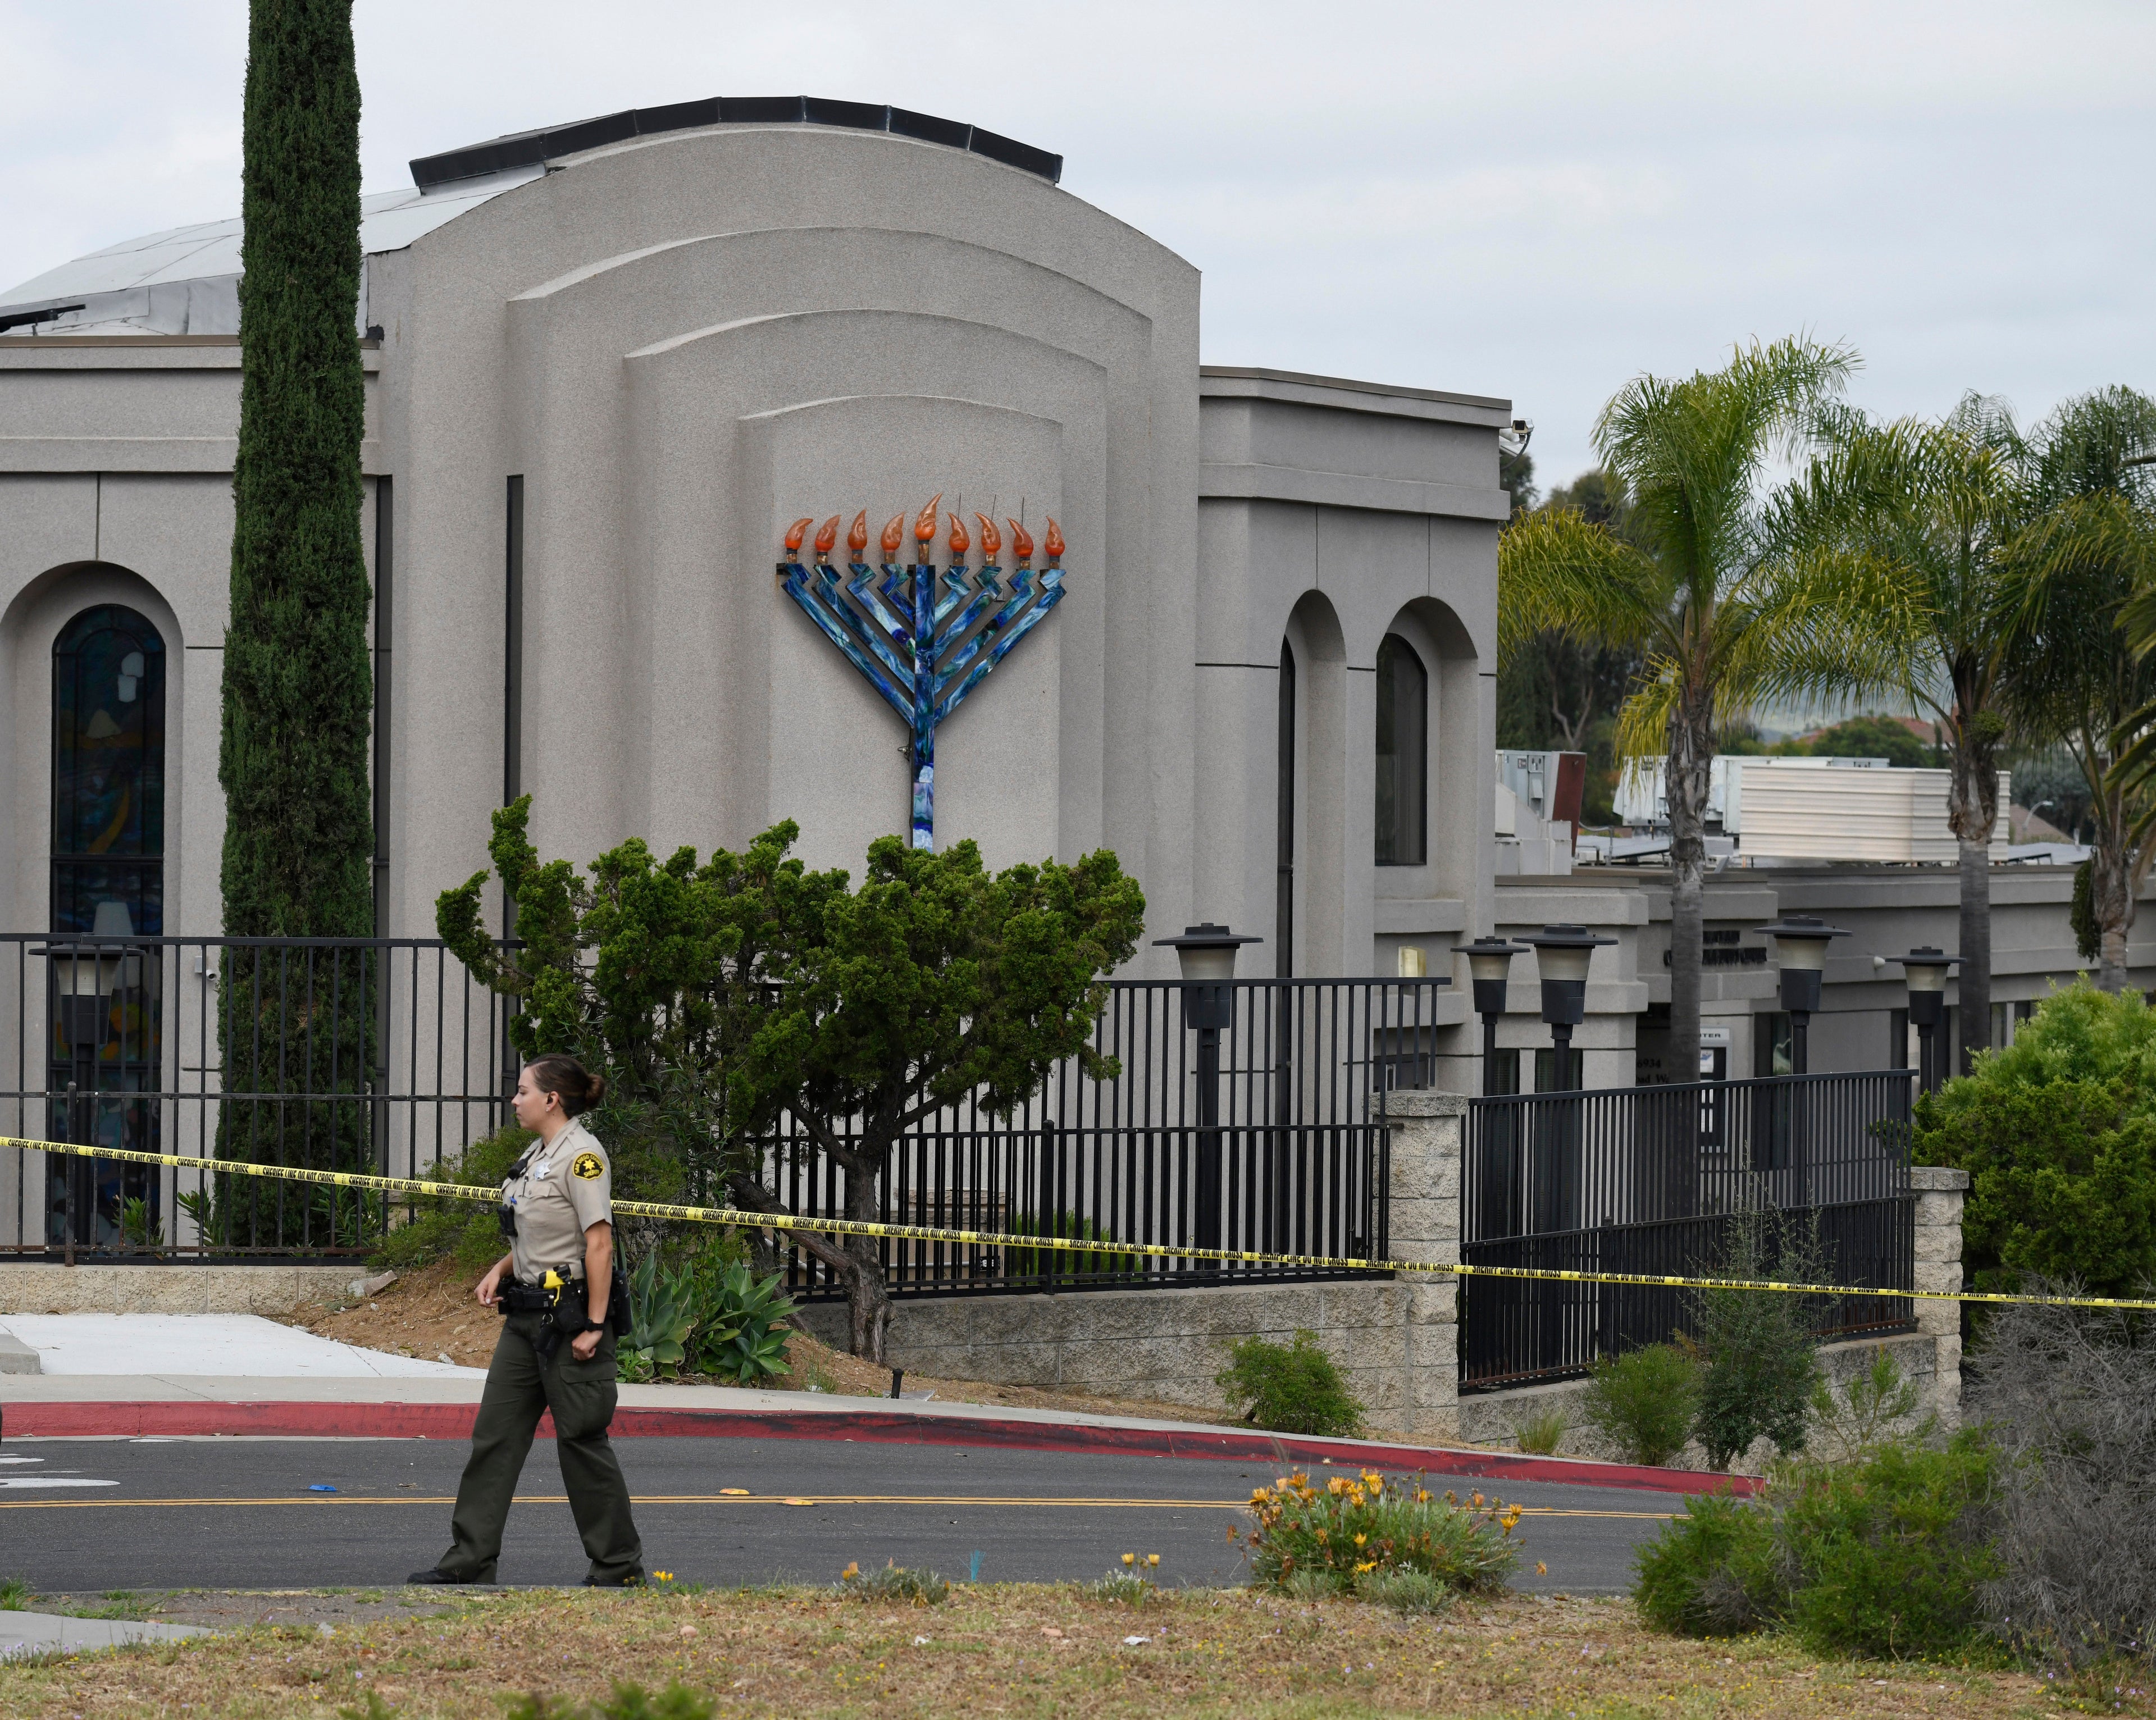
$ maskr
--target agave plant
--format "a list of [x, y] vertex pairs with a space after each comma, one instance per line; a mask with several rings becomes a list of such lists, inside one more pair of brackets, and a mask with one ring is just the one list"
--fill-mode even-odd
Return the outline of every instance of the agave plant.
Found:
[[790, 1372], [786, 1356], [787, 1331], [778, 1323], [793, 1312], [795, 1306], [779, 1291], [780, 1276], [777, 1272], [757, 1282], [746, 1263], [736, 1261], [719, 1281], [716, 1295], [700, 1313], [695, 1342], [697, 1370], [747, 1384]]
[[647, 1378], [660, 1367], [679, 1368], [685, 1359], [694, 1322], [689, 1272], [660, 1275], [656, 1250], [647, 1253], [629, 1276], [630, 1331], [619, 1352], [621, 1369], [629, 1378]]

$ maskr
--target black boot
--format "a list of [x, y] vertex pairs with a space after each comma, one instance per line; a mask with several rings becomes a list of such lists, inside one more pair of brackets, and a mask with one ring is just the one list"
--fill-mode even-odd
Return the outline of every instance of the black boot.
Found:
[[470, 1584], [474, 1579], [451, 1575], [444, 1573], [438, 1568], [430, 1568], [411, 1574], [406, 1580], [407, 1585], [451, 1585]]

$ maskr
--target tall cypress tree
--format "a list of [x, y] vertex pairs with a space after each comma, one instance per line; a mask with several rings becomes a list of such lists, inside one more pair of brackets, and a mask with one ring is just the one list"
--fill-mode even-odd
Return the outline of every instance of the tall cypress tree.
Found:
[[360, 936], [372, 930], [369, 757], [372, 689], [367, 631], [370, 593], [361, 533], [363, 384], [356, 321], [360, 275], [358, 126], [360, 104], [349, 0], [253, 0], [244, 103], [241, 419], [234, 480], [234, 526], [220, 766], [228, 819], [221, 872], [226, 931], [231, 936]]
[[[349, 0], [252, 0], [244, 121], [242, 387], [219, 776], [228, 806], [221, 877], [226, 934], [236, 937], [349, 937], [371, 932], [369, 585], [361, 532], [363, 383], [357, 321], [360, 274], [358, 125], [361, 105]], [[226, 1093], [357, 1093], [365, 1086], [372, 964], [362, 956], [230, 950], [223, 964]], [[365, 1107], [356, 1103], [228, 1100], [220, 1132], [226, 1157], [323, 1164], [358, 1158], [364, 1153]], [[321, 1207], [306, 1217], [296, 1196], [275, 1190], [239, 1201], [232, 1242], [280, 1245], [323, 1240]], [[275, 1208], [274, 1235], [263, 1235], [264, 1199]]]

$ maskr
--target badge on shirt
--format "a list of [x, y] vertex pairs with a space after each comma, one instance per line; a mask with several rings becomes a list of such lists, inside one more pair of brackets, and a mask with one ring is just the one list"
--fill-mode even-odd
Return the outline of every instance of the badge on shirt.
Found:
[[577, 1157], [572, 1167], [573, 1173], [580, 1178], [596, 1179], [603, 1174], [604, 1168], [601, 1159], [594, 1153], [584, 1151]]

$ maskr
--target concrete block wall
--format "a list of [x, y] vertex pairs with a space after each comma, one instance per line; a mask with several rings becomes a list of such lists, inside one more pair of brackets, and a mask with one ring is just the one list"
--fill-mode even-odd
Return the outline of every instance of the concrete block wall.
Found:
[[163, 1265], [82, 1265], [74, 1267], [44, 1263], [0, 1263], [0, 1313], [287, 1313], [305, 1303], [339, 1296], [365, 1270], [355, 1262], [336, 1266]]
[[[1216, 1379], [1235, 1340], [1256, 1334], [1285, 1343], [1300, 1329], [1313, 1331], [1367, 1408], [1371, 1429], [1428, 1440], [1458, 1439], [1456, 1281], [1448, 1275], [1373, 1281], [1072, 1292], [901, 1302], [894, 1316], [889, 1353], [893, 1365], [919, 1374], [1075, 1390], [1216, 1409], [1224, 1408]], [[1432, 1265], [1458, 1263], [1460, 1144], [1466, 1101], [1453, 1093], [1411, 1092], [1388, 1096], [1391, 1136], [1389, 1204], [1393, 1257]], [[803, 1323], [825, 1341], [844, 1344], [846, 1318], [843, 1307], [825, 1304], [804, 1311]]]
[[[1911, 1170], [1915, 1200], [1914, 1235], [1915, 1288], [1921, 1291], [1959, 1291], [1963, 1287], [1962, 1219], [1970, 1179], [1966, 1170], [1920, 1166]], [[1933, 1340], [1938, 1358], [1930, 1402], [1944, 1424], [1958, 1425], [1961, 1393], [1961, 1305], [1958, 1302], [1921, 1300], [1916, 1303], [1917, 1331]]]

